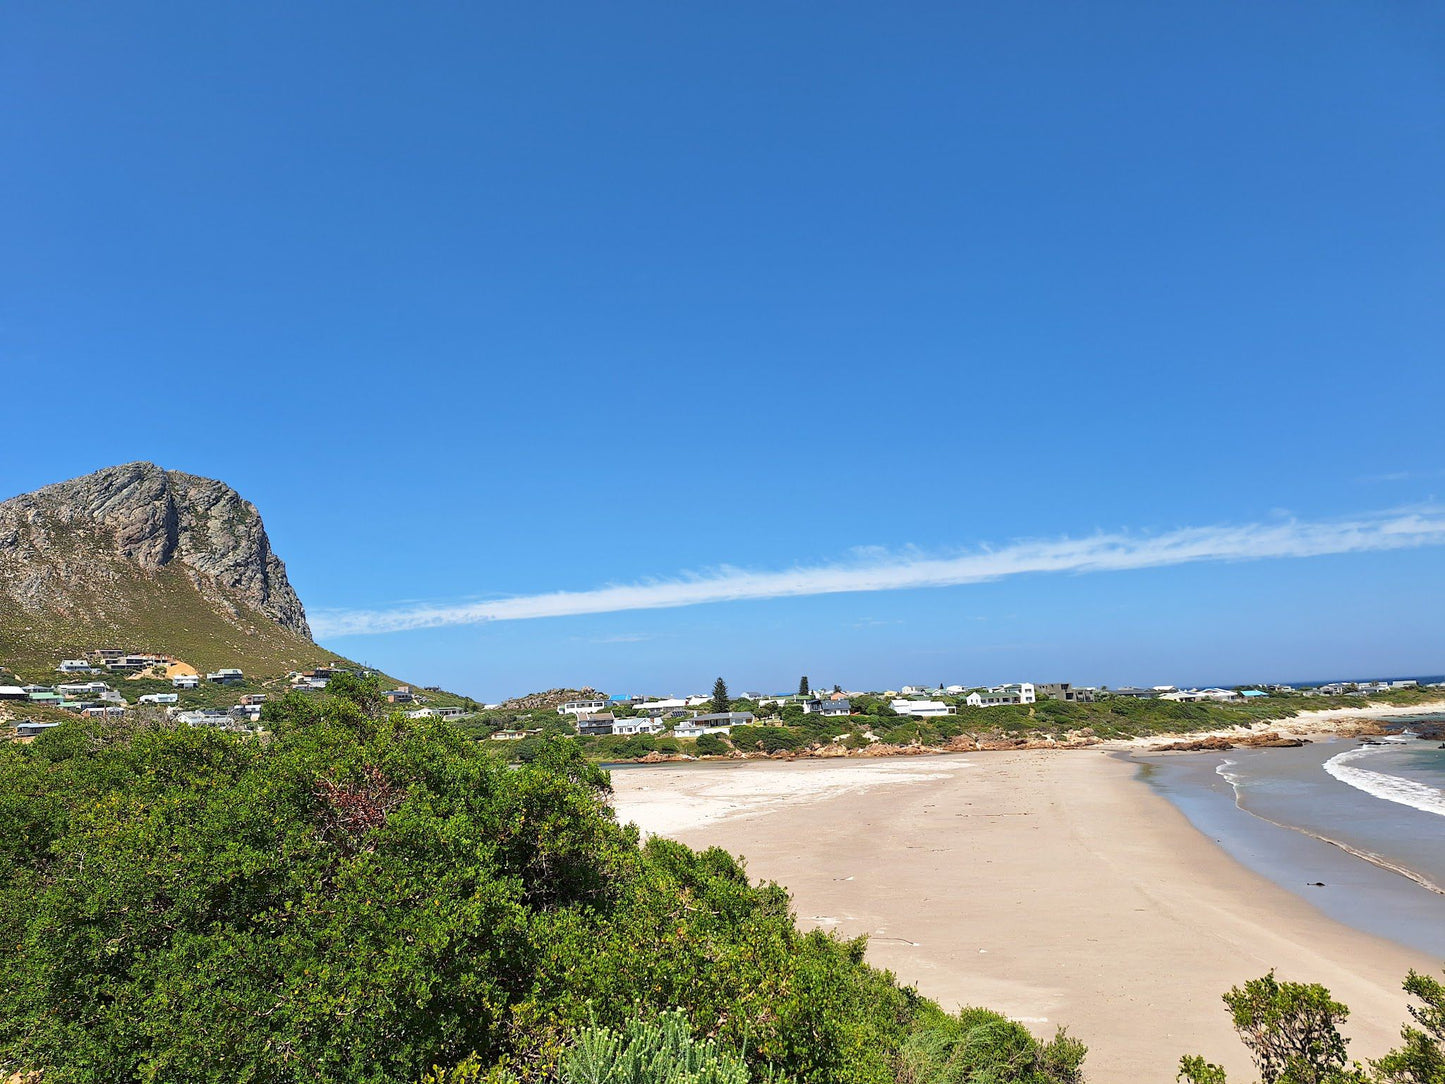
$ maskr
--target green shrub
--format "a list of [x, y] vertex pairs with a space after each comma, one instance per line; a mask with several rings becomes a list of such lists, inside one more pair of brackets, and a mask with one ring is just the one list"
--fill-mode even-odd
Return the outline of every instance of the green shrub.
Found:
[[1423, 975], [1411, 970], [1403, 988], [1423, 1003], [1409, 1009], [1414, 1024], [1403, 1027], [1401, 1033], [1404, 1045], [1373, 1064], [1379, 1079], [1387, 1084], [1445, 1084], [1445, 985], [1433, 977]]
[[718, 734], [702, 734], [696, 740], [696, 750], [699, 755], [724, 755], [730, 750], [728, 745]]
[[531, 740], [528, 761], [514, 766], [450, 724], [382, 716], [364, 692], [357, 700], [336, 696], [281, 702], [269, 712], [273, 736], [264, 742], [201, 728], [59, 728], [30, 743], [0, 746], [0, 919], [9, 939], [0, 959], [0, 1068], [43, 1070], [47, 1084], [97, 1084], [140, 1079], [207, 1084], [389, 1084], [430, 1078], [452, 1084], [546, 1079], [571, 1034], [588, 1025], [623, 1030], [632, 1019], [675, 1010], [759, 1075], [775, 1071], [800, 1084], [888, 1084], [920, 1000], [863, 962], [863, 944], [796, 929], [786, 892], [774, 885], [755, 886], [732, 856], [656, 839], [639, 848], [635, 830], [617, 823], [603, 798], [610, 781], [573, 740]]
[[696, 1041], [691, 1034], [686, 1013], [675, 1011], [662, 1014], [654, 1021], [633, 1020], [621, 1032], [593, 1025], [581, 1031], [561, 1059], [560, 1084], [750, 1084], [749, 1068], [740, 1057], [724, 1050], [714, 1040]]
[[765, 752], [790, 751], [801, 748], [807, 743], [803, 737], [787, 727], [773, 726], [737, 726], [732, 729], [730, 737], [736, 747], [745, 751], [761, 751]]
[[931, 1006], [922, 1010], [899, 1056], [898, 1084], [1080, 1084], [1086, 1047], [1060, 1029], [1053, 1040], [1042, 1044], [1024, 1026], [986, 1009], [966, 1008], [953, 1017]]

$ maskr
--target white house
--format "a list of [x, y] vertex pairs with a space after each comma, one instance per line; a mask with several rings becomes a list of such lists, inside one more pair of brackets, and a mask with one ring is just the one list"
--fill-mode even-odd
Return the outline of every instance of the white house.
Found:
[[672, 733], [676, 738], [696, 738], [706, 734], [720, 734], [726, 736], [730, 735], [731, 727], [727, 725], [713, 726], [704, 726], [696, 725], [694, 719], [674, 726]]
[[1201, 697], [1207, 699], [1220, 702], [1231, 702], [1243, 699], [1241, 695], [1233, 690], [1220, 688], [1211, 688], [1200, 691]]
[[656, 734], [661, 732], [664, 728], [662, 723], [652, 718], [638, 717], [640, 718], [629, 718], [615, 719], [612, 724], [611, 734], [618, 735]]
[[804, 714], [819, 714], [825, 716], [849, 716], [852, 710], [850, 701], [846, 699], [825, 699], [821, 700], [809, 700], [803, 705]]
[[917, 717], [935, 717], [956, 714], [956, 708], [944, 702], [935, 700], [923, 700], [895, 699], [889, 704], [896, 714]]
[[245, 679], [242, 670], [235, 668], [222, 668], [217, 671], [207, 673], [206, 678], [209, 682], [224, 684], [236, 683]]
[[575, 716], [589, 715], [601, 712], [609, 707], [609, 701], [605, 699], [588, 699], [568, 701], [558, 706], [556, 710], [559, 715], [571, 714]]
[[62, 660], [57, 668], [58, 671], [64, 673], [95, 673], [99, 671], [90, 664], [88, 660], [84, 659]]
[[752, 712], [731, 712], [713, 713], [697, 715], [688, 721], [692, 724], [705, 727], [747, 725], [753, 724], [757, 720]]
[[111, 691], [110, 686], [103, 682], [95, 682], [58, 684], [54, 690], [62, 696], [71, 696], [80, 697], [92, 695], [102, 695]]
[[182, 712], [175, 716], [178, 721], [191, 726], [229, 726], [232, 722], [231, 717], [225, 712], [213, 709], [202, 709]]
[[172, 677], [171, 682], [173, 688], [188, 689], [195, 689], [199, 687], [200, 681], [199, 675], [193, 674], [183, 674]]
[[177, 693], [153, 693], [143, 695], [138, 699], [138, 703], [143, 704], [176, 704], [179, 698]]
[[1205, 692], [1195, 689], [1184, 690], [1174, 689], [1160, 694], [1158, 699], [1165, 701], [1190, 703], [1210, 699], [1216, 699]]
[[966, 704], [971, 707], [987, 707], [1012, 704], [1032, 704], [1036, 702], [1036, 691], [1033, 683], [1013, 683], [991, 688], [985, 691], [970, 693], [966, 699]]
[[637, 710], [641, 713], [655, 717], [672, 714], [680, 715], [686, 713], [691, 702], [691, 698], [687, 699], [677, 698], [670, 698], [643, 702], [637, 706]]

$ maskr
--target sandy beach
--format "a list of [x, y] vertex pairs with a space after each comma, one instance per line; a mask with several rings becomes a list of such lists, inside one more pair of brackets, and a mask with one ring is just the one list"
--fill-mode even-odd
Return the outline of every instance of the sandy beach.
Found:
[[1168, 1084], [1183, 1053], [1203, 1053], [1248, 1080], [1252, 1071], [1218, 996], [1230, 986], [1276, 967], [1282, 978], [1322, 982], [1352, 1008], [1352, 1055], [1376, 1056], [1394, 1043], [1408, 1003], [1399, 985], [1410, 967], [1437, 972], [1441, 962], [1328, 919], [1307, 902], [1239, 865], [1135, 776], [1137, 766], [1098, 750], [979, 753], [921, 758], [644, 766], [613, 772], [619, 818], [695, 846], [719, 845], [746, 858], [750, 875], [789, 887], [800, 923], [870, 938], [869, 959], [949, 1007], [978, 1003], [1003, 1011], [1047, 1035], [1060, 1023], [1089, 1044], [1088, 1078], [1098, 1084]]

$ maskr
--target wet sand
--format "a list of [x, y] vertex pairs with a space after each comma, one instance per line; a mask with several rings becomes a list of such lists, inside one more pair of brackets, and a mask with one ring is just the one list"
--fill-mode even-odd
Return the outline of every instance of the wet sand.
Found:
[[1330, 920], [1299, 897], [1238, 864], [1135, 776], [1136, 766], [1097, 751], [1027, 751], [902, 759], [645, 766], [613, 772], [619, 817], [694, 846], [718, 845], [745, 857], [752, 877], [777, 881], [791, 889], [800, 923], [870, 938], [869, 959], [947, 1006], [982, 1004], [1006, 1013], [1047, 1036], [1060, 1023], [1089, 1044], [1088, 1077], [1097, 1084], [1172, 1082], [1181, 1053], [1201, 1053], [1250, 1080], [1251, 1067], [1218, 997], [1226, 988], [1276, 967], [1282, 978], [1323, 983], [1353, 1009], [1351, 1054], [1374, 1057], [1395, 1043], [1408, 1001], [1399, 986], [1409, 968], [1438, 971], [1440, 961]]

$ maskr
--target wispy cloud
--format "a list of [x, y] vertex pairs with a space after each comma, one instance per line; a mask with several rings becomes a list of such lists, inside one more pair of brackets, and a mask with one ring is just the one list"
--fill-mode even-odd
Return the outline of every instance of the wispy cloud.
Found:
[[1445, 468], [1419, 470], [1405, 470], [1361, 476], [1360, 481], [1368, 483], [1379, 483], [1439, 479], [1445, 478]]
[[1079, 538], [1020, 541], [996, 548], [984, 547], [946, 554], [865, 550], [839, 562], [774, 570], [752, 570], [726, 566], [703, 572], [593, 588], [450, 604], [409, 604], [386, 609], [319, 612], [313, 616], [313, 629], [322, 637], [376, 634], [453, 625], [681, 607], [716, 602], [965, 585], [1031, 573], [1079, 573], [1119, 571], [1201, 562], [1291, 558], [1445, 545], [1445, 508], [1431, 506], [1329, 521], [1298, 521], [1195, 527], [1160, 533], [1101, 533]]

